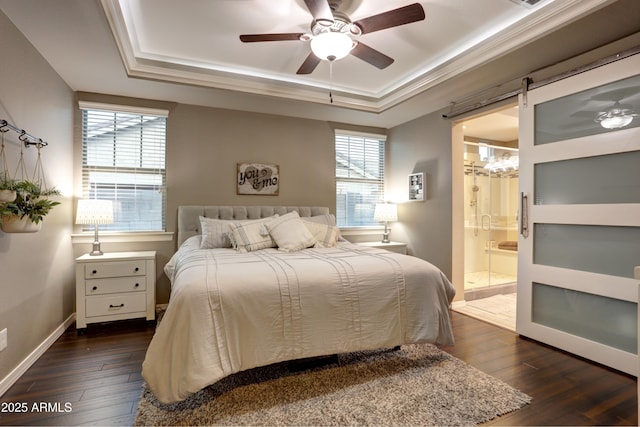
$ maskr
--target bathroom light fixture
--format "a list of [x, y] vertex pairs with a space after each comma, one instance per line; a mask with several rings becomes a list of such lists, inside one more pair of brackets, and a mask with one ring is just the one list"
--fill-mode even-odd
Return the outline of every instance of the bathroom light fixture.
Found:
[[513, 156], [507, 152], [497, 159], [492, 159], [491, 161], [487, 162], [484, 168], [494, 172], [514, 170], [518, 170], [519, 166], [519, 156]]
[[632, 121], [634, 117], [638, 116], [638, 113], [629, 108], [622, 108], [618, 105], [607, 111], [599, 113], [595, 121], [600, 124], [603, 128], [610, 129], [618, 129], [629, 125]]
[[78, 200], [76, 220], [76, 224], [94, 224], [94, 239], [92, 251], [90, 253], [91, 256], [103, 255], [98, 237], [98, 232], [99, 224], [111, 224], [114, 222], [113, 217], [113, 204], [111, 200], [85, 199]]
[[385, 227], [383, 235], [382, 243], [390, 243], [389, 236], [390, 232], [388, 226], [388, 222], [398, 220], [397, 213], [397, 205], [390, 203], [379, 203], [375, 205], [374, 215], [374, 219], [380, 222], [384, 222]]

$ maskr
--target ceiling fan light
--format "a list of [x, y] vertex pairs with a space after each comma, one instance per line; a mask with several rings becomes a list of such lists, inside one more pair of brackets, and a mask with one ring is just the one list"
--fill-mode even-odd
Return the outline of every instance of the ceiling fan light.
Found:
[[633, 110], [627, 109], [623, 109], [615, 108], [603, 113], [599, 114], [595, 121], [599, 123], [603, 128], [610, 129], [617, 129], [622, 128], [629, 125], [637, 114]]
[[633, 116], [615, 116], [611, 117], [607, 117], [600, 121], [601, 126], [607, 129], [616, 129], [624, 127], [630, 124], [633, 119]]
[[333, 61], [343, 58], [349, 54], [353, 47], [353, 40], [347, 34], [340, 32], [324, 32], [315, 36], [311, 41], [311, 50], [319, 59]]

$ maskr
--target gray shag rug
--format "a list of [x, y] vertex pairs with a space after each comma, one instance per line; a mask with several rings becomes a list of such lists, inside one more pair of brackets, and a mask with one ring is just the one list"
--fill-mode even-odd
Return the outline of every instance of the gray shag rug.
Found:
[[286, 362], [241, 372], [226, 378], [192, 395], [184, 401], [168, 405], [158, 402], [145, 384], [135, 420], [135, 425], [236, 425], [291, 426], [391, 425], [406, 426], [473, 426], [521, 408], [531, 402], [531, 397], [484, 373], [430, 344], [404, 345], [398, 350], [384, 350], [341, 354], [324, 365], [308, 367], [297, 362]]

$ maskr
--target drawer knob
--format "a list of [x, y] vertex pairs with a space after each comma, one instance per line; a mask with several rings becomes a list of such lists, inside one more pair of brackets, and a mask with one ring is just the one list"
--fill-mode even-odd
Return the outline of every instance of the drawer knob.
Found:
[[139, 283], [136, 283], [135, 286], [136, 288], [139, 287]]
[[117, 305], [110, 304], [109, 307], [112, 308], [120, 308], [124, 307], [124, 303]]
[[97, 286], [93, 286], [92, 290], [95, 291], [97, 290]]
[[97, 270], [93, 270], [92, 273], [92, 274], [96, 274], [97, 272]]
[[139, 271], [139, 267], [136, 267], [134, 271], [137, 272]]

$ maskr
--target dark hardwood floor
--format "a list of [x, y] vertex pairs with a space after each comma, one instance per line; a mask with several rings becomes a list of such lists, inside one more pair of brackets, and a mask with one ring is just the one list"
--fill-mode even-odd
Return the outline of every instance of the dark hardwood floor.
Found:
[[[148, 345], [156, 328], [147, 324], [145, 319], [107, 323], [88, 326], [86, 335], [77, 335], [74, 326], [70, 327], [46, 352], [0, 399], [0, 409], [10, 410], [0, 413], [0, 425], [133, 425], [142, 386], [141, 367]], [[26, 404], [26, 413], [16, 412], [15, 404]], [[39, 412], [37, 408], [42, 404], [53, 404], [53, 408]]]
[[[77, 336], [73, 326], [50, 348], [0, 400], [1, 409], [15, 409], [18, 404], [26, 403], [27, 413], [0, 412], [0, 425], [132, 425], [142, 384], [140, 372], [145, 352], [155, 329], [142, 320], [121, 322], [107, 325], [90, 325], [86, 335]], [[520, 410], [491, 421], [488, 425], [622, 425], [637, 426], [637, 384], [635, 378], [575, 357], [563, 352], [520, 337], [508, 331], [454, 312], [453, 317], [456, 344], [442, 349], [481, 370], [503, 380], [533, 397], [532, 403]], [[33, 409], [34, 402], [37, 408], [44, 403], [43, 413]]]

